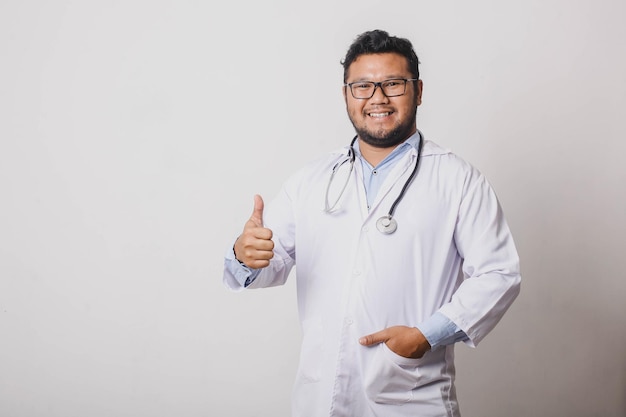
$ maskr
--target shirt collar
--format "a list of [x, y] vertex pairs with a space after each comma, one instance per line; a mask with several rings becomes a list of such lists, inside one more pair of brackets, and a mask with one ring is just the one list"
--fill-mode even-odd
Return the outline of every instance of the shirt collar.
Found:
[[[416, 132], [403, 142], [396, 146], [389, 155], [386, 156], [384, 160], [379, 163], [378, 166], [385, 164], [392, 160], [396, 159], [406, 152], [412, 147], [417, 150], [420, 138], [420, 134], [419, 130]], [[360, 139], [357, 139], [353, 146], [355, 153], [361, 160], [367, 163], [362, 157], [359, 146], [360, 142]]]

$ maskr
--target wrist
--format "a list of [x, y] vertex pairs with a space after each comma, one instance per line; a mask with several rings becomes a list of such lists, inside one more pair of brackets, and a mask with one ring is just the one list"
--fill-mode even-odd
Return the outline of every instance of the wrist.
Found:
[[244, 262], [239, 259], [236, 252], [236, 244], [239, 239], [239, 237], [238, 237], [233, 245], [232, 249], [233, 251], [234, 259], [238, 261], [241, 265], [246, 266]]

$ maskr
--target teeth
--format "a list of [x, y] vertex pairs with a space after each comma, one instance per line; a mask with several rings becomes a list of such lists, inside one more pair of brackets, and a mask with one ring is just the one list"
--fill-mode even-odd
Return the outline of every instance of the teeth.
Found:
[[369, 115], [372, 117], [380, 118], [388, 116], [390, 113], [388, 112], [384, 112], [386, 113], [370, 113]]

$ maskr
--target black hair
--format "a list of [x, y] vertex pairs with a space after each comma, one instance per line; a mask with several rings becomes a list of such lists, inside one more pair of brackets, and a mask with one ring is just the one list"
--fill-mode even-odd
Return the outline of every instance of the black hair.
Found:
[[348, 70], [350, 66], [359, 56], [368, 54], [391, 53], [396, 53], [403, 56], [407, 59], [409, 70], [414, 78], [419, 79], [419, 59], [413, 48], [412, 44], [408, 39], [391, 36], [385, 31], [381, 30], [372, 30], [360, 34], [350, 46], [344, 58], [341, 62], [344, 69], [344, 83], [346, 82]]

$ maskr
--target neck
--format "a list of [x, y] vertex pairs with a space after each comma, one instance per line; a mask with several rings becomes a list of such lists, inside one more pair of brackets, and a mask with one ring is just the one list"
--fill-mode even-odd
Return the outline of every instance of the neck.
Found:
[[398, 145], [392, 147], [384, 148], [375, 147], [368, 144], [360, 140], [359, 145], [359, 149], [362, 156], [372, 167], [375, 167], [387, 157]]
[[371, 165], [375, 167], [382, 161], [399, 145], [403, 143], [417, 131], [417, 127], [413, 123], [413, 126], [409, 125], [404, 128], [401, 125], [383, 137], [373, 137], [366, 130], [360, 131], [357, 128], [357, 133], [359, 140], [359, 146], [362, 157]]

